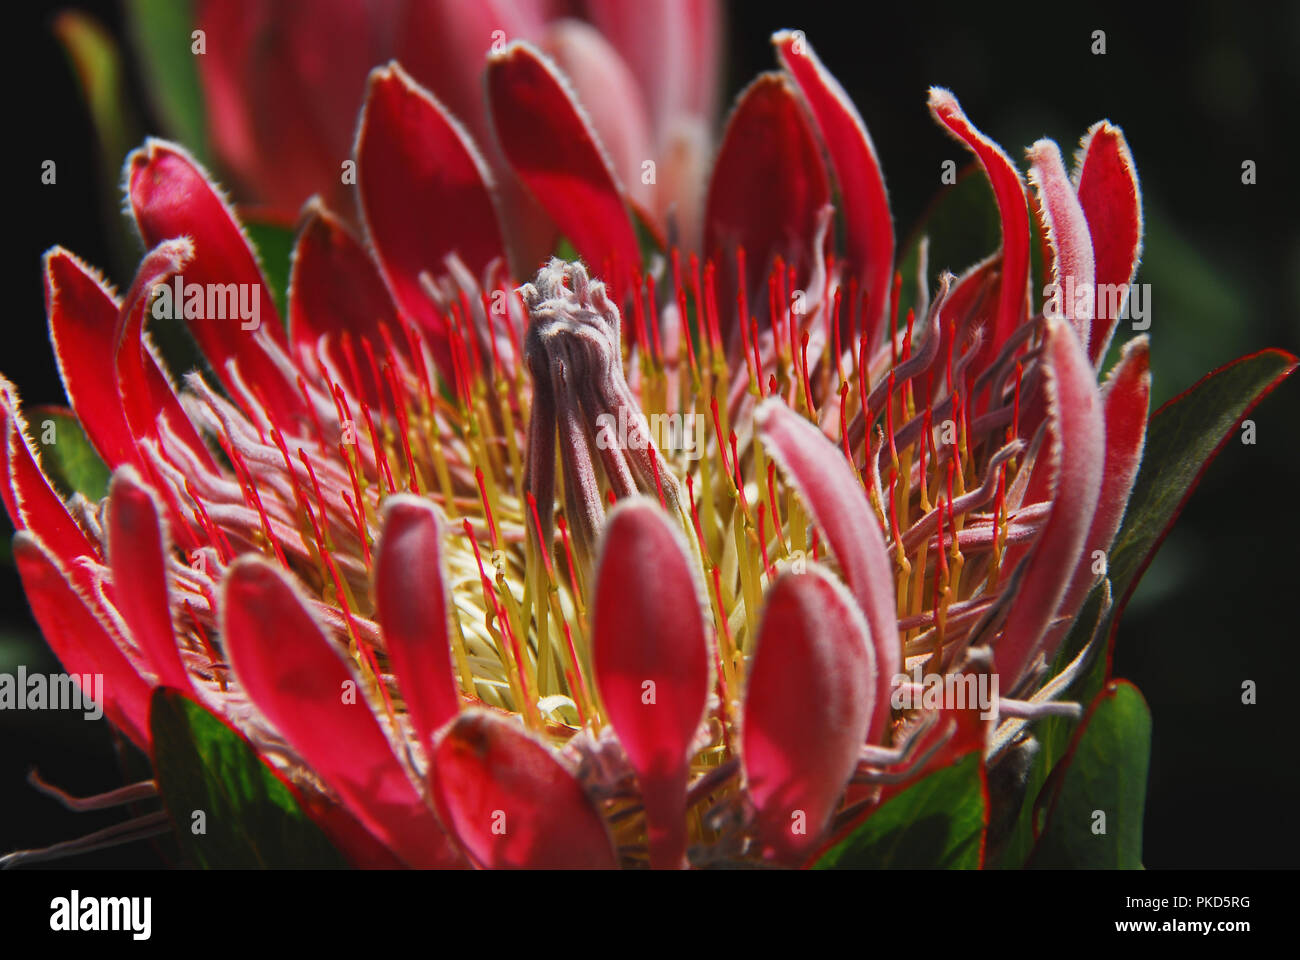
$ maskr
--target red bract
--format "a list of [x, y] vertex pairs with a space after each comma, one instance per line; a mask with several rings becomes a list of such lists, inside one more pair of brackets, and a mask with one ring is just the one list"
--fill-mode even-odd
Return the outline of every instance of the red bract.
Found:
[[[974, 153], [992, 185], [1002, 223], [1002, 248], [959, 278], [894, 277], [896, 253], [879, 162], [862, 120], [800, 33], [773, 38], [784, 69], [748, 86], [725, 127], [713, 173], [692, 178], [682, 222], [702, 221], [703, 246], [661, 250], [637, 237], [637, 189], [616, 154], [672, 135], [675, 111], [708, 112], [709, 103], [635, 42], [648, 13], [621, 4], [595, 8], [609, 43], [572, 26], [553, 44], [580, 82], [522, 41], [481, 50], [455, 42], [494, 20], [451, 3], [407, 10], [451, 17], [447, 51], [486, 77], [482, 95], [448, 63], [436, 97], [395, 62], [371, 72], [354, 147], [360, 234], [319, 198], [305, 206], [291, 266], [287, 334], [238, 220], [207, 173], [182, 148], [152, 139], [126, 161], [128, 203], [149, 251], [124, 299], [61, 248], [44, 261], [50, 331], [71, 406], [114, 478], [103, 502], [60, 498], [44, 475], [12, 386], [0, 380], [0, 491], [18, 532], [14, 554], [37, 620], [68, 669], [106, 675], [105, 712], [130, 739], [148, 749], [150, 689], [180, 687], [241, 732], [302, 797], [305, 809], [358, 863], [490, 867], [801, 864], [896, 785], [1048, 710], [1048, 666], [1093, 583], [1093, 555], [1111, 548], [1141, 460], [1150, 390], [1145, 339], [1131, 341], [1100, 391], [1096, 375], [1115, 315], [1087, 297], [1057, 310], [1030, 293], [1030, 207], [1020, 171], [942, 89], [929, 95], [935, 119]], [[1121, 133], [1104, 122], [1090, 130], [1073, 180], [1050, 140], [1028, 151], [1052, 281], [1067, 286], [1130, 281], [1140, 248], [1141, 200]], [[904, 672], [1000, 675], [1004, 710], [985, 722], [895, 704]], [[524, 187], [589, 265], [554, 258], [518, 287], [505, 260], [518, 228], [508, 190]], [[612, 161], [600, 123], [629, 83], [593, 90], [590, 69], [621, 51], [648, 88], [652, 133], [623, 137]], [[182, 319], [212, 368], [172, 385], [149, 331]], [[239, 143], [241, 95], [228, 75], [213, 120]], [[232, 291], [258, 307], [256, 329], [211, 304]], [[903, 279], [921, 288], [914, 314], [896, 315]], [[694, 19], [710, 20], [709, 4], [681, 3]]]
[[[327, 206], [351, 218], [356, 205], [341, 166], [351, 153], [357, 111], [366, 97], [365, 80], [373, 65], [395, 58], [454, 116], [459, 117], [482, 148], [497, 180], [517, 254], [528, 260], [543, 255], [555, 226], [520, 186], [491, 138], [483, 78], [488, 53], [500, 54], [511, 41], [524, 40], [542, 49], [562, 67], [608, 150], [617, 175], [649, 218], [662, 229], [675, 206], [685, 237], [698, 244], [698, 177], [711, 151], [709, 133], [716, 113], [722, 12], [716, 0], [664, 0], [650, 4], [629, 4], [616, 0], [510, 0], [379, 0], [362, 4], [349, 0], [285, 3], [274, 0], [205, 0], [195, 6], [195, 27], [203, 32], [204, 54], [195, 58], [207, 109], [207, 133], [214, 158], [262, 215], [290, 224], [311, 194], [320, 194]], [[663, 172], [651, 183], [642, 183], [643, 163], [658, 156]]]

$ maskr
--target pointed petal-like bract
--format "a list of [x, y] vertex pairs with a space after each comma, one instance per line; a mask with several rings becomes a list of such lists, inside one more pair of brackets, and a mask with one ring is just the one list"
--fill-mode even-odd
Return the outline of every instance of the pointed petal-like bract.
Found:
[[841, 584], [815, 564], [804, 574], [786, 573], [779, 577], [767, 596], [745, 693], [741, 753], [749, 798], [755, 807], [757, 832], [765, 856], [794, 865], [818, 842], [853, 773], [872, 718], [877, 678], [875, 658], [868, 639], [866, 623], [852, 596]]
[[407, 494], [389, 496], [384, 503], [384, 523], [375, 558], [375, 594], [379, 623], [393, 669], [422, 746], [428, 747], [432, 733], [457, 714], [459, 703], [451, 659], [448, 622], [449, 600], [442, 559], [441, 532], [443, 523], [437, 508], [428, 500]]
[[[204, 317], [185, 317], [186, 324], [216, 373], [227, 386], [231, 386], [226, 362], [234, 358], [247, 382], [256, 383], [275, 415], [291, 425], [304, 404], [294, 385], [289, 383], [262, 344], [261, 336], [282, 347], [287, 342], [278, 311], [253, 252], [232, 211], [202, 167], [182, 147], [153, 138], [126, 158], [126, 181], [131, 209], [146, 249], [168, 240], [188, 236], [193, 243], [194, 257], [185, 267], [184, 283], [206, 290]], [[216, 289], [227, 293], [229, 284], [244, 285], [257, 309], [257, 329], [242, 329], [246, 321], [226, 308], [227, 317], [208, 317], [206, 304]], [[182, 304], [172, 304], [175, 316], [189, 313]]]
[[640, 268], [640, 251], [620, 181], [611, 169], [603, 147], [561, 76], [539, 52], [523, 42], [514, 42], [501, 53], [490, 58], [487, 77], [488, 102], [495, 135], [515, 175], [526, 186], [593, 271], [607, 275], [616, 290], [623, 289], [627, 270]]
[[[122, 651], [105, 621], [93, 612], [91, 604], [73, 584], [72, 572], [34, 535], [21, 530], [13, 540], [13, 557], [34, 617], [50, 647], [68, 672], [75, 675], [101, 675], [103, 679], [103, 707], [106, 716], [143, 750], [149, 749], [148, 718], [150, 686]], [[82, 687], [87, 697], [95, 691]]]
[[1093, 324], [1096, 297], [1094, 287], [1095, 276], [1094, 253], [1088, 224], [1077, 196], [1064, 168], [1059, 149], [1053, 141], [1043, 138], [1026, 151], [1031, 164], [1030, 179], [1037, 190], [1044, 232], [1054, 259], [1051, 268], [1052, 282], [1058, 285], [1059, 318], [1069, 320], [1084, 347], [1088, 346]]
[[[70, 564], [80, 556], [100, 557], [99, 549], [70, 514], [40, 465], [26, 432], [26, 423], [18, 407], [16, 393], [9, 381], [0, 376], [0, 451], [0, 484], [5, 490], [5, 503], [16, 530], [31, 529], [39, 535], [43, 543], [62, 564]], [[85, 576], [77, 575], [78, 584], [85, 584]]]
[[427, 805], [396, 758], [389, 741], [367, 704], [361, 685], [284, 575], [259, 557], [245, 555], [231, 564], [221, 590], [222, 635], [235, 673], [251, 700], [320, 777], [339, 795], [368, 829], [408, 864], [417, 867], [454, 866], [457, 858]]
[[1049, 660], [1097, 578], [1093, 571], [1093, 556], [1096, 551], [1108, 551], [1120, 527], [1141, 462], [1148, 420], [1151, 379], [1149, 368], [1149, 342], [1144, 334], [1126, 343], [1120, 359], [1111, 372], [1101, 391], [1105, 422], [1105, 462], [1097, 504], [1078, 567], [1056, 616], [1065, 622], [1054, 629], [1044, 650]]
[[[1075, 179], [1079, 201], [1087, 220], [1094, 249], [1098, 289], [1093, 334], [1089, 342], [1089, 355], [1095, 367], [1100, 367], [1118, 322], [1127, 287], [1135, 276], [1141, 253], [1143, 225], [1140, 190], [1134, 163], [1121, 129], [1101, 120], [1089, 129], [1079, 151]], [[1112, 299], [1110, 293], [1120, 284], [1125, 293]]]
[[288, 300], [290, 341], [314, 351], [321, 334], [340, 335], [347, 331], [355, 337], [368, 337], [377, 345], [380, 341], [380, 322], [386, 324], [394, 338], [398, 338], [397, 313], [381, 275], [366, 249], [342, 221], [317, 201], [308, 204], [296, 241], [290, 277]]
[[874, 710], [869, 736], [873, 743], [881, 741], [890, 717], [889, 692], [892, 679], [901, 669], [902, 648], [897, 628], [893, 567], [886, 551], [884, 537], [858, 481], [843, 455], [817, 428], [779, 400], [768, 399], [755, 412], [756, 427], [767, 452], [779, 466], [826, 537], [867, 622], [877, 670]]
[[[776, 255], [795, 270], [800, 282], [808, 278], [820, 212], [830, 200], [830, 186], [819, 146], [789, 78], [779, 73], [764, 73], [743, 92], [727, 124], [713, 170], [706, 202], [704, 249], [718, 267], [718, 290], [731, 290], [743, 278], [752, 303]], [[745, 249], [747, 277], [737, 278], [735, 272], [737, 245]], [[735, 312], [726, 308], [719, 313], [724, 338]]]
[[[362, 357], [361, 337], [378, 346], [382, 344], [381, 323], [396, 343], [403, 343], [399, 318], [380, 271], [364, 246], [336, 216], [314, 200], [308, 204], [295, 244], [288, 291], [289, 339], [295, 348], [314, 354], [318, 350], [320, 337], [328, 334], [336, 347], [345, 334], [350, 336], [354, 351]], [[375, 381], [369, 364], [361, 363], [357, 374], [361, 382], [352, 384], [350, 376], [345, 385], [374, 409], [381, 408], [387, 387]], [[344, 374], [352, 372], [350, 365], [343, 364]]]
[[1067, 321], [1046, 319], [1043, 352], [1046, 376], [1044, 382], [1049, 433], [1052, 500], [1051, 513], [1035, 544], [1029, 566], [994, 652], [1003, 690], [1012, 691], [1041, 650], [1048, 627], [1077, 568], [1098, 500], [1105, 457], [1105, 428], [1101, 398], [1083, 346]]
[[[145, 317], [155, 284], [163, 282], [183, 269], [193, 256], [193, 245], [184, 237], [161, 242], [144, 256], [119, 312], [112, 355], [121, 407], [130, 431], [136, 440], [159, 437], [159, 420], [164, 421], [173, 436], [186, 446], [197, 462], [210, 469], [215, 469], [215, 465], [197, 430], [182, 407], [171, 382], [164, 373], [157, 355], [152, 351], [145, 329]], [[137, 465], [145, 465], [142, 457]]]
[[504, 253], [497, 212], [489, 189], [486, 168], [467, 134], [428, 91], [419, 85], [395, 63], [373, 70], [355, 148], [360, 204], [370, 240], [397, 307], [434, 336], [433, 351], [445, 374], [451, 370], [443, 317], [439, 317], [419, 280], [425, 271], [436, 279], [446, 273], [445, 257], [455, 252], [477, 278], [491, 261]]
[[128, 465], [115, 472], [110, 484], [107, 519], [109, 559], [116, 588], [116, 605], [134, 640], [151, 662], [160, 682], [183, 691], [191, 687], [190, 681], [180, 657], [169, 604], [166, 558], [169, 551], [164, 527], [152, 493], [141, 481], [135, 470]]
[[704, 716], [710, 684], [710, 655], [700, 592], [686, 548], [660, 507], [648, 499], [635, 497], [621, 502], [608, 516], [596, 571], [595, 604], [592, 631], [594, 669], [601, 702], [638, 778], [647, 816], [652, 867], [674, 868], [684, 865], [686, 839], [685, 804], [689, 748]]
[[[868, 330], [870, 344], [881, 343], [881, 330], [887, 316], [894, 255], [893, 223], [883, 176], [875, 148], [860, 115], [838, 81], [824, 67], [806, 38], [800, 32], [782, 31], [772, 37], [782, 64], [795, 80], [818, 125], [838, 182], [844, 223], [846, 256], [850, 269], [855, 272], [868, 295], [874, 317]], [[848, 323], [847, 312], [841, 322]]]
[[124, 462], [136, 463], [135, 441], [127, 424], [111, 365], [114, 352], [119, 308], [103, 281], [69, 252], [58, 246], [44, 256], [46, 308], [51, 339], [66, 394], [88, 438], [101, 458], [112, 468]]
[[431, 781], [434, 804], [442, 823], [452, 832], [473, 863], [483, 868], [586, 869], [612, 869], [618, 865], [606, 827], [578, 781], [552, 756], [548, 749], [511, 720], [481, 709], [465, 712], [439, 733], [434, 744]]
[[1001, 220], [1002, 232], [1002, 277], [994, 327], [981, 350], [983, 357], [995, 356], [1008, 336], [1019, 324], [1025, 312], [1030, 260], [1030, 227], [1025, 189], [1015, 166], [1003, 150], [971, 124], [954, 96], [947, 90], [936, 87], [930, 90], [929, 105], [932, 113], [945, 129], [971, 151], [983, 167], [993, 189]]
[[566, 18], [549, 25], [541, 46], [570, 84], [574, 94], [607, 152], [613, 172], [632, 200], [643, 209], [651, 208], [658, 181], [647, 183], [642, 164], [654, 158], [652, 131], [641, 89], [626, 64], [606, 38], [588, 23]]

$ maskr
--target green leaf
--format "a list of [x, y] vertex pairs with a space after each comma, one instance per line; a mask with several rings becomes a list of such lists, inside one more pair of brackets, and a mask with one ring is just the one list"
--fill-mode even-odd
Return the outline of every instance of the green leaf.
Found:
[[1236, 426], [1267, 393], [1296, 368], [1297, 358], [1281, 350], [1265, 350], [1238, 360], [1215, 371], [1156, 411], [1149, 424], [1143, 458], [1123, 523], [1108, 557], [1109, 575], [1119, 601], [1110, 619], [1116, 619], [1162, 540], [1210, 462], [1235, 431]]
[[287, 296], [292, 254], [296, 236], [293, 230], [278, 224], [254, 221], [244, 223], [244, 229], [253, 245], [261, 263], [263, 274], [282, 319], [287, 323]]
[[931, 774], [887, 801], [847, 838], [825, 854], [816, 864], [814, 869], [859, 868], [911, 868], [978, 869], [988, 813], [982, 779], [982, 757], [975, 751], [946, 768]]
[[1126, 681], [1113, 681], [1099, 694], [1048, 787], [1046, 822], [1029, 864], [1036, 867], [1079, 867], [1141, 869], [1143, 819], [1150, 754], [1151, 715], [1138, 689]]
[[[159, 687], [152, 696], [150, 720], [156, 778], [183, 854], [197, 865], [205, 867], [345, 867], [346, 862], [301, 809], [289, 788], [264, 764], [243, 736], [179, 692]], [[205, 833], [194, 833], [197, 811], [202, 811]]]
[[76, 418], [70, 412], [62, 408], [38, 407], [32, 410], [29, 433], [39, 453], [42, 466], [58, 491], [66, 498], [78, 491], [92, 501], [97, 501], [106, 495], [110, 472], [93, 447]]
[[145, 85], [165, 125], [203, 162], [207, 159], [205, 108], [197, 71], [196, 56], [192, 51], [194, 20], [192, 0], [126, 0], [132, 37], [139, 58], [145, 68]]

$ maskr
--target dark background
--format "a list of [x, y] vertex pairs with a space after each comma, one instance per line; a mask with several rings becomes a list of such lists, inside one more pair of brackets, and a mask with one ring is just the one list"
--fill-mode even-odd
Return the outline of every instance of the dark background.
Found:
[[[739, 3], [729, 11], [727, 89], [732, 96], [759, 71], [775, 66], [767, 37], [778, 27], [800, 28], [849, 92], [870, 129], [890, 187], [897, 232], [905, 236], [939, 186], [940, 163], [968, 158], [934, 126], [924, 105], [928, 85], [950, 86], [976, 124], [1020, 161], [1023, 147], [1046, 135], [1057, 140], [1068, 160], [1088, 125], [1104, 116], [1125, 129], [1142, 180], [1147, 226], [1140, 280], [1153, 284], [1152, 345], [1155, 401], [1166, 401], [1216, 366], [1269, 345], [1300, 352], [1300, 230], [1297, 226], [1295, 124], [1300, 86], [1300, 4], [1160, 3], [990, 9], [989, 5], [804, 3]], [[1153, 710], [1154, 731], [1144, 859], [1149, 868], [1300, 865], [1295, 657], [1300, 512], [1293, 497], [1300, 472], [1300, 384], [1288, 382], [1256, 410], [1257, 444], [1227, 443], [1150, 570], [1120, 626], [1114, 666], [1143, 690]], [[90, 11], [121, 36], [121, 12], [115, 3], [32, 4], [9, 29], [7, 102], [14, 107], [4, 154], [10, 165], [4, 267], [7, 304], [0, 368], [18, 386], [27, 405], [64, 401], [47, 341], [39, 257], [57, 242], [126, 283], [114, 266], [136, 256], [110, 247], [93, 135], [66, 61], [48, 29], [53, 13], [72, 6]], [[69, 814], [24, 784], [28, 768], [80, 794], [110, 789], [123, 783], [106, 723], [86, 724], [76, 713], [0, 713], [0, 851], [55, 842], [114, 823], [117, 815]], [[0, 562], [0, 669], [58, 670], [30, 620], [16, 573]], [[150, 865], [160, 861], [148, 845], [138, 844], [75, 860], [80, 865]], [[58, 186], [39, 185], [40, 162], [58, 161]], [[1241, 683], [1249, 678], [1258, 684], [1258, 704], [1240, 704]], [[1091, 54], [1092, 31], [1106, 31], [1107, 54]], [[1257, 163], [1257, 185], [1241, 184], [1241, 163]]]

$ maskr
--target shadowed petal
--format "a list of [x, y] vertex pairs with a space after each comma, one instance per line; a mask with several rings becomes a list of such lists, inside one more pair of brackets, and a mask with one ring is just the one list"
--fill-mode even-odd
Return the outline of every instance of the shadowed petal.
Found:
[[[845, 248], [849, 267], [859, 278], [875, 316], [868, 328], [870, 343], [881, 343], [883, 325], [887, 319], [894, 254], [893, 224], [884, 180], [875, 148], [857, 109], [834, 76], [825, 68], [806, 39], [800, 32], [780, 31], [772, 37], [782, 64], [795, 80], [816, 121], [832, 164], [839, 189], [845, 233]], [[849, 319], [847, 312], [841, 322], [847, 326]]]
[[149, 659], [161, 683], [183, 691], [191, 688], [190, 680], [180, 658], [169, 603], [166, 558], [169, 548], [158, 508], [150, 490], [142, 484], [136, 471], [128, 465], [115, 472], [110, 485], [107, 520], [109, 559], [116, 588], [116, 605], [134, 640]]
[[451, 659], [448, 625], [449, 600], [442, 559], [441, 534], [443, 521], [437, 507], [425, 499], [401, 493], [385, 499], [384, 524], [378, 545], [375, 566], [375, 593], [380, 628], [401, 690], [422, 746], [426, 747], [433, 732], [457, 714], [459, 703]]
[[594, 272], [607, 275], [621, 290], [626, 271], [640, 267], [640, 252], [621, 184], [588, 120], [553, 65], [530, 45], [515, 41], [502, 53], [490, 58], [487, 79], [489, 109], [496, 137], [517, 178], [527, 187]]
[[1106, 121], [1101, 121], [1089, 128], [1078, 153], [1075, 179], [1080, 204], [1086, 217], [1094, 249], [1098, 289], [1093, 334], [1089, 343], [1089, 354], [1095, 368], [1102, 363], [1116, 326], [1125, 296], [1118, 296], [1112, 304], [1108, 292], [1100, 286], [1129, 285], [1135, 276], [1141, 253], [1143, 224], [1140, 190], [1134, 163], [1121, 130]]
[[445, 257], [456, 252], [476, 277], [504, 250], [486, 167], [466, 132], [428, 91], [419, 85], [394, 62], [372, 72], [355, 148], [359, 193], [364, 221], [381, 270], [400, 310], [434, 335], [434, 354], [445, 374], [451, 371], [444, 321], [436, 312], [419, 280], [424, 271], [436, 278], [446, 273]]
[[793, 486], [828, 541], [867, 622], [877, 670], [874, 710], [869, 735], [870, 742], [880, 742], [890, 717], [889, 693], [892, 677], [900, 671], [902, 650], [897, 628], [893, 569], [880, 528], [869, 506], [866, 496], [846, 459], [816, 427], [778, 400], [767, 400], [755, 411], [756, 426], [765, 448]]
[[[124, 654], [106, 621], [94, 612], [94, 605], [73, 584], [74, 576], [37, 537], [26, 531], [21, 531], [14, 536], [13, 555], [31, 609], [44, 637], [68, 673], [83, 675], [102, 674], [102, 705], [106, 716], [142, 750], [148, 750], [148, 718], [150, 686]], [[83, 687], [83, 692], [88, 696], [95, 691]]]
[[454, 865], [457, 858], [426, 804], [396, 758], [389, 741], [366, 702], [361, 685], [283, 574], [259, 557], [245, 555], [232, 564], [222, 585], [222, 633], [235, 673], [251, 699], [276, 728], [376, 837], [413, 867], [441, 867]]
[[875, 659], [861, 612], [846, 588], [815, 564], [804, 574], [784, 573], [768, 592], [746, 688], [741, 752], [749, 797], [756, 809], [758, 837], [765, 855], [785, 863], [798, 863], [822, 834], [854, 771], [871, 722], [877, 677]]
[[1024, 186], [1014, 164], [1000, 147], [971, 125], [954, 96], [947, 90], [936, 87], [930, 90], [929, 106], [934, 116], [948, 132], [972, 151], [983, 167], [993, 189], [1001, 220], [1002, 234], [1002, 278], [994, 327], [981, 350], [983, 358], [994, 356], [1025, 314], [1030, 260], [1030, 227]]
[[[735, 262], [737, 244], [746, 251], [746, 289], [753, 304], [760, 284], [765, 280], [773, 258], [779, 255], [803, 282], [808, 276], [820, 212], [830, 199], [830, 187], [820, 150], [791, 80], [781, 73], [764, 73], [742, 92], [727, 124], [713, 171], [706, 204], [704, 249], [718, 267], [718, 290], [736, 289]], [[732, 310], [723, 310], [719, 319], [728, 328], [735, 317]]]
[[[345, 224], [316, 200], [309, 202], [295, 244], [288, 291], [289, 339], [295, 347], [315, 352], [322, 334], [337, 339], [347, 332], [355, 341], [363, 337], [377, 345], [383, 343], [379, 325], [385, 324], [395, 342], [403, 342], [398, 314], [375, 261]], [[374, 383], [368, 365], [363, 365], [360, 384], [346, 384], [375, 409], [382, 403], [383, 385]]]
[[620, 502], [608, 516], [596, 571], [595, 604], [592, 632], [594, 669], [599, 692], [611, 722], [639, 780], [649, 828], [651, 865], [656, 868], [674, 868], [685, 865], [685, 795], [690, 747], [704, 715], [710, 684], [710, 657], [700, 590], [682, 539], [658, 505], [646, 498], [634, 497]]
[[1091, 526], [1100, 491], [1105, 453], [1105, 429], [1101, 398], [1082, 344], [1067, 321], [1046, 319], [1043, 350], [1045, 365], [1044, 394], [1046, 398], [1050, 453], [1052, 509], [1033, 551], [1028, 569], [994, 652], [1003, 691], [1013, 691], [1040, 651], [1049, 624], [1073, 576]]
[[433, 798], [440, 818], [476, 865], [485, 868], [584, 869], [611, 869], [617, 866], [612, 844], [604, 824], [576, 779], [553, 757], [545, 746], [524, 732], [514, 721], [480, 709], [464, 713], [438, 734], [433, 754]]
[[1036, 142], [1026, 153], [1031, 164], [1030, 179], [1038, 191], [1039, 209], [1046, 239], [1053, 256], [1051, 280], [1061, 288], [1058, 317], [1069, 320], [1084, 347], [1088, 347], [1093, 323], [1096, 296], [1093, 286], [1095, 279], [1094, 253], [1088, 223], [1064, 168], [1059, 149], [1053, 141], [1045, 139]]

